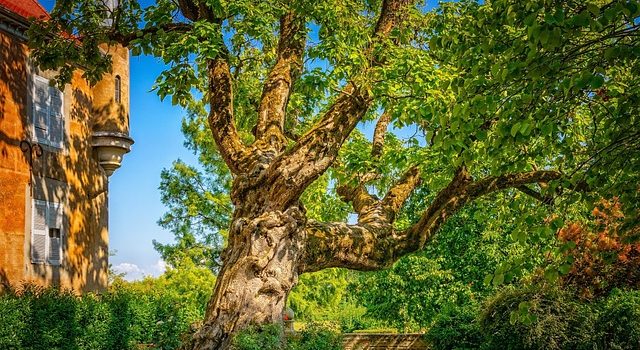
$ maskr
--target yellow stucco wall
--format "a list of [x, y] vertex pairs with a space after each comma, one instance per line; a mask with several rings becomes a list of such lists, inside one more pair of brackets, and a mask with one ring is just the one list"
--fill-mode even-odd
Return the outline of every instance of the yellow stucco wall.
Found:
[[[53, 72], [41, 72], [29, 62], [27, 46], [21, 40], [0, 30], [0, 283], [18, 284], [22, 281], [31, 281], [41, 284], [56, 284], [79, 291], [100, 290], [107, 286], [108, 252], [108, 220], [107, 179], [96, 160], [91, 145], [91, 134], [95, 131], [116, 131], [128, 133], [129, 109], [129, 82], [128, 51], [124, 48], [114, 48], [114, 72], [93, 88], [81, 77], [81, 71], [76, 71], [70, 84], [65, 87], [63, 100], [66, 136], [63, 149], [59, 150], [45, 146], [43, 156], [34, 160], [32, 172], [19, 145], [22, 140], [35, 141], [31, 134], [31, 100], [30, 93], [33, 74], [37, 74], [46, 78], [53, 76]], [[64, 203], [63, 238], [63, 258], [61, 266], [32, 263], [30, 254], [31, 236], [31, 208], [32, 198]], [[118, 105], [113, 102], [115, 75], [120, 75], [122, 83], [122, 103]]]

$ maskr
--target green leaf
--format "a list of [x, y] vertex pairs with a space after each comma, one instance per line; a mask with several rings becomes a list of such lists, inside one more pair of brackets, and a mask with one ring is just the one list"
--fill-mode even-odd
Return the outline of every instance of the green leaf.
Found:
[[504, 280], [504, 274], [496, 274], [493, 279], [493, 284], [494, 286], [498, 286], [502, 284], [503, 284]]
[[519, 131], [521, 127], [521, 126], [520, 122], [516, 122], [511, 128], [510, 133], [512, 137], [515, 137]]
[[487, 274], [484, 279], [483, 281], [484, 285], [490, 285], [492, 281], [494, 276], [492, 275], [494, 274]]
[[605, 80], [603, 79], [605, 78], [600, 75], [594, 75], [591, 80], [590, 83], [591, 88], [593, 89], [597, 89], [603, 86]]
[[550, 267], [545, 271], [544, 276], [547, 281], [551, 283], [555, 283], [559, 276], [558, 274], [558, 270], [554, 268]]
[[571, 270], [572, 266], [571, 264], [562, 264], [558, 269], [558, 270], [560, 273], [560, 274], [564, 275], [568, 274]]
[[511, 311], [509, 317], [509, 321], [511, 325], [515, 325], [519, 320], [519, 313], [516, 311]]

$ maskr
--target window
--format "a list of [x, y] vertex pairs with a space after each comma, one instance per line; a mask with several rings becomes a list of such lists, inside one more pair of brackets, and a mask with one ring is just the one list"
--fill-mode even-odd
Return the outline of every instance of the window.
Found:
[[62, 256], [63, 222], [63, 207], [58, 203], [37, 200], [33, 200], [32, 213], [31, 242], [31, 257], [32, 263], [43, 263], [51, 265], [60, 265], [62, 260]]
[[35, 76], [33, 86], [33, 130], [34, 136], [37, 142], [57, 148], [63, 148], [64, 132], [63, 101], [63, 93], [55, 87], [49, 86], [49, 80], [39, 76]]
[[120, 76], [116, 76], [115, 79], [115, 102], [117, 103], [121, 103], [121, 80]]

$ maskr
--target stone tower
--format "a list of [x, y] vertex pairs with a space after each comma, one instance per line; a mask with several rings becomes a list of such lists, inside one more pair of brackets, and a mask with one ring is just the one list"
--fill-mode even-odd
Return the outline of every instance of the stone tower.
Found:
[[[117, 45], [102, 45], [101, 50], [112, 58], [112, 72], [103, 76], [102, 80], [92, 88], [93, 100], [93, 145], [99, 162], [108, 177], [120, 166], [124, 154], [128, 152], [133, 141], [129, 136], [129, 112], [130, 108], [129, 91], [130, 74], [129, 69], [129, 51], [125, 46]], [[117, 10], [118, 0], [106, 0], [105, 4], [111, 13]], [[111, 20], [106, 20], [104, 25], [111, 25]]]

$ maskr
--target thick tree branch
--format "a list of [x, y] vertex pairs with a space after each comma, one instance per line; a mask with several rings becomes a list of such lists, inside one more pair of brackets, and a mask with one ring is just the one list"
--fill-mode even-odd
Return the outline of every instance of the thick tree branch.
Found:
[[416, 167], [411, 167], [394, 186], [392, 186], [381, 201], [381, 205], [388, 211], [388, 221], [394, 222], [397, 214], [401, 209], [405, 202], [421, 182], [419, 169]]
[[308, 243], [299, 267], [301, 272], [315, 271], [330, 267], [340, 267], [361, 270], [374, 270], [388, 267], [403, 255], [420, 250], [446, 220], [454, 214], [467, 203], [482, 196], [499, 190], [521, 186], [531, 183], [546, 182], [559, 179], [563, 174], [553, 171], [537, 171], [509, 174], [492, 177], [487, 177], [477, 181], [473, 181], [465, 168], [461, 167], [448, 185], [440, 191], [416, 224], [404, 231], [398, 231], [393, 228], [393, 223], [385, 217], [377, 216], [378, 223], [359, 220], [358, 225], [349, 225], [342, 223], [327, 223], [309, 222], [305, 231]]
[[376, 228], [366, 225], [349, 225], [345, 223], [324, 223], [309, 221], [305, 229], [307, 245], [302, 258], [299, 263], [299, 273], [319, 271], [326, 268], [339, 267], [363, 271], [378, 270], [389, 266], [399, 258], [394, 255], [394, 245], [399, 238], [392, 235], [381, 235]]
[[304, 51], [306, 39], [306, 30], [304, 18], [296, 13], [291, 12], [282, 16], [280, 20], [280, 35], [276, 62], [264, 84], [260, 105], [258, 109], [258, 120], [255, 133], [259, 148], [270, 148], [280, 151], [286, 144], [284, 132], [284, 124], [287, 105], [296, 79], [298, 78], [302, 69]]
[[383, 0], [382, 9], [376, 25], [374, 35], [383, 38], [388, 37], [392, 30], [396, 28], [406, 14], [409, 7], [415, 1], [409, 0]]
[[406, 235], [412, 244], [405, 247], [410, 252], [422, 248], [426, 242], [440, 227], [445, 221], [467, 203], [484, 195], [504, 189], [517, 187], [532, 183], [547, 182], [558, 179], [563, 175], [559, 172], [553, 171], [535, 171], [492, 176], [473, 181], [463, 166], [446, 188], [440, 191], [430, 206], [423, 214], [418, 222], [407, 230]]
[[384, 144], [388, 126], [391, 120], [391, 114], [385, 111], [380, 117], [376, 124], [373, 137], [371, 154], [373, 158], [379, 158], [383, 151]]
[[343, 201], [349, 203], [350, 201], [355, 212], [361, 215], [369, 208], [379, 204], [379, 199], [373, 196], [368, 192], [363, 184], [360, 184], [359, 186], [352, 188], [348, 186], [339, 186], [336, 190], [337, 193]]
[[[379, 159], [382, 153], [387, 127], [391, 119], [389, 113], [383, 113], [376, 124], [374, 133], [371, 153], [371, 157], [374, 161]], [[360, 177], [360, 182], [358, 186], [354, 188], [352, 188], [347, 185], [338, 186], [337, 190], [342, 200], [348, 203], [354, 199], [348, 194], [356, 192], [353, 191], [363, 191], [368, 195], [369, 195], [364, 186], [371, 181], [379, 177], [379, 174], [371, 170], [370, 172], [366, 173]], [[378, 201], [377, 197], [374, 201]], [[357, 208], [355, 212], [359, 212]]]
[[[296, 201], [309, 184], [324, 172], [336, 159], [339, 149], [369, 108], [372, 98], [366, 89], [360, 88], [350, 81], [324, 115], [310, 130], [297, 141], [293, 148], [283, 154], [271, 165], [274, 170], [269, 180], [272, 189], [270, 202], [279, 203], [282, 207], [277, 209], [287, 208], [292, 202]], [[385, 0], [374, 34], [375, 41], [384, 40], [399, 23], [412, 3], [408, 0]], [[370, 56], [372, 50], [367, 49]]]
[[214, 139], [220, 153], [232, 172], [237, 174], [245, 170], [243, 166], [249, 150], [242, 142], [238, 134], [234, 123], [233, 108], [233, 95], [231, 74], [228, 62], [224, 58], [220, 57], [209, 61], [209, 93], [210, 111], [208, 121]]
[[178, 7], [185, 18], [191, 21], [206, 20], [214, 22], [221, 23], [223, 19], [219, 18], [216, 18], [213, 11], [211, 7], [207, 1], [195, 0], [174, 0], [174, 2]]

